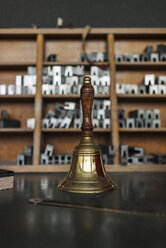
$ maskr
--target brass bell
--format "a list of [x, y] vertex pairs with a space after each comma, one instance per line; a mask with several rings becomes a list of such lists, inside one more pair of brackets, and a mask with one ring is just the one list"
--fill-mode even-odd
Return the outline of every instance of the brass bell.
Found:
[[58, 187], [60, 190], [65, 191], [79, 193], [98, 193], [106, 191], [113, 190], [117, 189], [117, 187], [107, 175], [103, 164], [101, 151], [98, 145], [95, 144], [93, 137], [93, 127], [91, 119], [92, 105], [93, 104], [94, 92], [93, 86], [91, 84], [91, 78], [88, 76], [84, 77], [84, 82], [81, 88], [81, 99], [83, 114], [83, 122], [81, 128], [82, 132], [81, 136], [82, 136], [80, 143], [76, 146], [73, 152], [72, 161], [69, 173], [66, 177], [60, 184]]

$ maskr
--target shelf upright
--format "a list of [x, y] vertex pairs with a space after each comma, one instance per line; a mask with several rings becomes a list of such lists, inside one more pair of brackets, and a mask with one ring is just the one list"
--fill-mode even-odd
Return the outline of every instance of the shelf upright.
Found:
[[116, 150], [116, 156], [115, 154], [114, 164], [119, 164], [119, 133], [118, 120], [118, 116], [117, 111], [118, 111], [117, 107], [117, 103], [116, 84], [116, 67], [115, 63], [114, 40], [114, 35], [112, 34], [108, 34], [107, 38], [108, 48], [108, 56], [110, 68], [111, 81], [110, 88], [110, 92], [111, 110], [111, 121], [112, 139], [112, 145], [114, 145]]
[[34, 109], [35, 126], [34, 130], [33, 143], [34, 148], [33, 157], [33, 165], [35, 165], [35, 166], [40, 164], [40, 157], [41, 139], [41, 128], [42, 110], [42, 77], [43, 63], [43, 59], [44, 41], [44, 35], [42, 34], [38, 34], [37, 37], [37, 78], [36, 91]]

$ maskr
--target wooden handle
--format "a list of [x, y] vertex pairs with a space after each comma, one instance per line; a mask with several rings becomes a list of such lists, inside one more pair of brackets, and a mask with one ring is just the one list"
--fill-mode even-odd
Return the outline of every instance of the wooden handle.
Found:
[[94, 95], [94, 89], [92, 85], [91, 84], [91, 78], [87, 76], [85, 77], [84, 78], [84, 82], [82, 87], [81, 88], [81, 99], [83, 114], [83, 120], [81, 128], [82, 132], [82, 136], [93, 136], [93, 131], [92, 133], [93, 127], [91, 118], [92, 108], [93, 101]]

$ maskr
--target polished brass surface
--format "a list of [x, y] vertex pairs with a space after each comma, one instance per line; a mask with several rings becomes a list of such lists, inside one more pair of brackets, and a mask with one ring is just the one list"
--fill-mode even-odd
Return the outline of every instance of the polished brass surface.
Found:
[[[91, 113], [92, 112], [88, 110], [92, 107], [88, 106], [86, 110], [86, 102], [83, 102], [86, 97], [92, 97], [93, 102], [93, 95], [89, 95], [92, 93], [94, 94], [94, 91], [92, 92], [93, 89], [90, 84], [91, 84], [90, 77], [84, 77], [84, 89], [82, 85], [81, 93], [81, 97], [83, 108], [83, 123], [81, 128], [82, 130], [82, 137], [80, 142], [75, 148], [73, 152], [72, 162], [71, 165], [70, 170], [66, 178], [62, 181], [58, 187], [60, 190], [65, 191], [79, 193], [98, 193], [111, 190], [117, 189], [117, 187], [111, 180], [107, 175], [103, 164], [101, 151], [99, 145], [95, 144], [92, 131], [93, 127], [91, 123]], [[90, 93], [87, 95], [87, 89], [85, 85], [89, 84], [88, 89]], [[88, 113], [90, 117], [89, 119]]]

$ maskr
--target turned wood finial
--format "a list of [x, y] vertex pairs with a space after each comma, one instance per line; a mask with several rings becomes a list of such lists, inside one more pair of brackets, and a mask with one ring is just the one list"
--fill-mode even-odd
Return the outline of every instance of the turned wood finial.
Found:
[[82, 136], [93, 136], [93, 131], [92, 133], [93, 128], [91, 116], [92, 111], [92, 107], [94, 95], [94, 89], [92, 85], [91, 84], [91, 80], [90, 76], [86, 76], [85, 75], [83, 84], [81, 88], [81, 99], [83, 115], [83, 120], [81, 128], [82, 132]]

